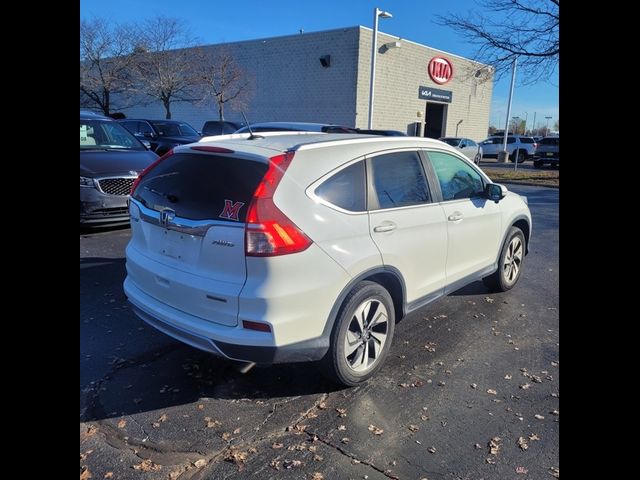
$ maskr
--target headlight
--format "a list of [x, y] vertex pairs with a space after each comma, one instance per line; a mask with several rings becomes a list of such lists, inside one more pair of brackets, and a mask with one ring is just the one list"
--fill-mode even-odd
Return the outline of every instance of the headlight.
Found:
[[88, 187], [95, 188], [95, 186], [94, 179], [80, 176], [80, 186], [83, 187]]

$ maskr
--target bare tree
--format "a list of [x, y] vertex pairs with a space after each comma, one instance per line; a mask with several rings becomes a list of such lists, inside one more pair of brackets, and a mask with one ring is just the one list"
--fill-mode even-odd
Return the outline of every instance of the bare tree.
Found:
[[103, 19], [80, 20], [80, 105], [86, 107], [97, 107], [107, 116], [114, 110], [128, 106], [122, 102], [131, 98], [126, 95], [131, 86], [131, 80], [130, 69], [135, 59], [133, 52], [133, 32], [131, 26], [123, 25], [113, 26]]
[[140, 40], [137, 46], [141, 58], [136, 63], [137, 80], [140, 92], [161, 101], [164, 106], [167, 120], [171, 118], [171, 104], [175, 102], [195, 101], [194, 87], [198, 82], [196, 71], [197, 50], [190, 48], [195, 44], [195, 40], [190, 34], [183, 21], [173, 18], [159, 16], [145, 22], [141, 29]]
[[217, 106], [220, 121], [224, 121], [224, 111], [227, 104], [233, 109], [238, 110], [246, 107], [252, 92], [252, 82], [247, 72], [238, 65], [233, 55], [229, 49], [223, 47], [212, 53], [203, 49], [199, 63], [199, 76], [203, 93], [203, 102], [214, 101]]
[[[437, 24], [450, 27], [478, 47], [474, 55], [476, 61], [492, 65], [496, 68], [496, 78], [500, 78], [509, 71], [514, 58], [518, 57], [518, 68], [523, 79], [522, 84], [532, 84], [547, 78], [556, 70], [559, 57], [559, 0], [479, 0], [478, 4], [479, 8], [467, 17], [454, 14], [438, 17]], [[489, 15], [480, 14], [479, 11], [489, 12]]]

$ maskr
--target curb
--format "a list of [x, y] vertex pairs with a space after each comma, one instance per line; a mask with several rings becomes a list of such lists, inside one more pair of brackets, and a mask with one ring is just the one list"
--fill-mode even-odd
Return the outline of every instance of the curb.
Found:
[[535, 186], [548, 188], [552, 188], [559, 189], [559, 185], [543, 185], [531, 182], [527, 182], [507, 181], [499, 181], [496, 183], [507, 184], [519, 185], [528, 186]]

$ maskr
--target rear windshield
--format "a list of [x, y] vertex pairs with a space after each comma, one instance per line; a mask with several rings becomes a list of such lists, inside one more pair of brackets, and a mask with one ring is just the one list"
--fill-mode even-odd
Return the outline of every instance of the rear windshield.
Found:
[[534, 143], [534, 139], [529, 137], [521, 137], [521, 143], [527, 143], [529, 144]]
[[540, 142], [541, 145], [552, 145], [559, 146], [559, 137], [546, 137], [548, 138], [543, 138]]
[[460, 139], [458, 138], [441, 138], [440, 140], [446, 143], [451, 146], [456, 147], [459, 145], [460, 141]]
[[177, 153], [162, 161], [142, 179], [133, 197], [149, 208], [160, 211], [166, 208], [172, 209], [177, 217], [198, 220], [213, 219], [244, 222], [253, 194], [268, 168], [268, 164], [255, 161], [221, 156], [190, 153]]
[[152, 121], [151, 123], [157, 131], [159, 136], [199, 136], [197, 132], [191, 126], [186, 123], [178, 122], [172, 122]]

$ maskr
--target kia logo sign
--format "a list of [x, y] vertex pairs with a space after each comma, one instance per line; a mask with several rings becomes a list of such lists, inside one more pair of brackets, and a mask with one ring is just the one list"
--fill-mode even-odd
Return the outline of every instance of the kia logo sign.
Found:
[[429, 63], [428, 68], [428, 72], [431, 79], [436, 83], [441, 85], [446, 83], [452, 78], [453, 74], [453, 68], [451, 62], [447, 59], [443, 57], [433, 57]]

